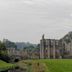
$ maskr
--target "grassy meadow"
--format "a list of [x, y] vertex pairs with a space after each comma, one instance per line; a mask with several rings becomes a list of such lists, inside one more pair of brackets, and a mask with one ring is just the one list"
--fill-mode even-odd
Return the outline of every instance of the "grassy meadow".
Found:
[[17, 64], [22, 68], [26, 68], [25, 67], [31, 70], [28, 71], [31, 72], [72, 72], [72, 59], [47, 59], [43, 60], [27, 60], [21, 61]]
[[0, 61], [0, 72], [3, 71], [16, 67], [15, 66], [14, 64], [7, 63], [1, 60]]
[[[72, 59], [42, 59], [40, 60], [26, 60], [20, 61], [17, 63], [15, 64], [18, 66], [22, 69], [26, 70], [28, 72], [72, 72]], [[8, 69], [14, 68], [16, 66], [13, 64], [7, 63], [3, 61], [0, 60], [0, 72]]]

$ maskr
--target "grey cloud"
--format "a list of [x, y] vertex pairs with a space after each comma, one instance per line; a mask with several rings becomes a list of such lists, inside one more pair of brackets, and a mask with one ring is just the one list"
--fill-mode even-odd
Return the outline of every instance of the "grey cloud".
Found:
[[[48, 4], [42, 5], [44, 3], [42, 2], [41, 2], [42, 4], [40, 5], [35, 5], [37, 4], [33, 5], [35, 4], [31, 5], [25, 4], [22, 2], [25, 0], [7, 0], [4, 2], [8, 1], [7, 2], [6, 6], [5, 4], [2, 4], [2, 7], [0, 4], [0, 38], [4, 38], [3, 37], [11, 39], [9, 40], [18, 41], [30, 41], [36, 43], [38, 43], [40, 38], [43, 33], [46, 34], [47, 39], [48, 38], [60, 38], [69, 31], [71, 31], [72, 29], [72, 15], [71, 17], [72, 11], [72, 7], [71, 3], [72, 3], [70, 0], [42, 0], [43, 1], [48, 2]], [[41, 0], [40, 0], [39, 1], [39, 3], [38, 4], [40, 3]], [[38, 0], [37, 0], [36, 4], [38, 2]]]

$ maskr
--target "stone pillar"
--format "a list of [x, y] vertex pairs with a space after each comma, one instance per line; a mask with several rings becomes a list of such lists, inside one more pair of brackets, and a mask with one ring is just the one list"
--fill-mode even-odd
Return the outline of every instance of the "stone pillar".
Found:
[[56, 56], [55, 55], [55, 41], [54, 39], [53, 48], [53, 58], [54, 60]]
[[49, 40], [48, 43], [48, 57], [50, 60], [50, 49]]
[[71, 40], [71, 45], [70, 50], [70, 54], [72, 57], [72, 38]]
[[45, 38], [44, 40], [44, 36], [43, 34], [42, 39], [40, 42], [40, 58], [43, 59], [44, 59], [44, 44]]
[[44, 57], [44, 48], [42, 40], [41, 39], [40, 46], [40, 58], [43, 59]]

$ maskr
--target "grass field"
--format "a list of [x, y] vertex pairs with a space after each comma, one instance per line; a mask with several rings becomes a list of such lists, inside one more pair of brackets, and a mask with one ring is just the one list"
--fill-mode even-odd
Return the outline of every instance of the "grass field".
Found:
[[13, 64], [7, 63], [1, 60], [0, 61], [0, 72], [14, 67], [16, 66]]
[[44, 62], [46, 66], [46, 71], [49, 72], [72, 72], [72, 60], [42, 60], [42, 62]]
[[71, 60], [67, 59], [58, 60], [60, 59], [57, 60], [51, 59], [50, 60], [46, 59], [44, 60], [28, 60], [19, 62], [20, 67], [22, 64], [22, 67], [24, 67], [23, 64], [26, 65], [24, 64], [30, 65], [30, 69], [31, 71], [29, 72], [72, 72], [72, 60], [70, 59]]

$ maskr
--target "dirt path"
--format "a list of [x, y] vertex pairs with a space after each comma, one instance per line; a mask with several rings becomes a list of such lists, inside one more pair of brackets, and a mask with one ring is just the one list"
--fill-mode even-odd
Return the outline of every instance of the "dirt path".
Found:
[[32, 68], [33, 72], [45, 72], [45, 67], [43, 63], [39, 63], [38, 61], [38, 63], [34, 62], [32, 65]]
[[21, 61], [23, 62], [19, 62], [18, 65], [19, 67], [20, 65], [20, 68], [28, 70], [26, 71], [28, 72], [45, 72], [45, 64], [38, 62], [35, 61], [31, 62], [27, 62]]

